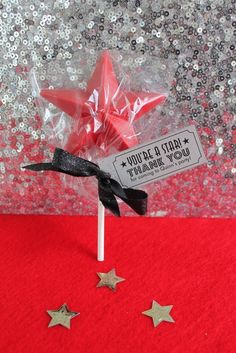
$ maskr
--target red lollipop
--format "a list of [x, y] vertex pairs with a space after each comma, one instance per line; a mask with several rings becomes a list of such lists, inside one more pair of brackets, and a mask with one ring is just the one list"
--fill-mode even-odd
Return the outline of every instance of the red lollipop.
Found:
[[161, 103], [166, 99], [165, 95], [158, 93], [127, 91], [122, 90], [116, 78], [111, 58], [108, 49], [101, 54], [94, 71], [87, 85], [86, 91], [77, 88], [41, 89], [40, 95], [73, 118], [75, 122], [73, 131], [69, 137], [65, 149], [74, 154], [78, 154], [82, 151], [86, 151], [95, 145], [102, 149], [107, 153], [111, 144], [118, 151], [132, 147], [138, 143], [136, 133], [132, 124], [136, 120], [140, 118], [146, 113]]
[[[111, 147], [118, 151], [124, 150], [132, 147], [138, 143], [137, 135], [133, 126], [133, 122], [141, 117], [156, 106], [164, 102], [166, 96], [160, 93], [128, 91], [122, 89], [121, 84], [117, 81], [109, 51], [105, 49], [102, 53], [97, 63], [94, 71], [87, 85], [86, 92], [78, 88], [41, 89], [40, 95], [74, 119], [73, 131], [69, 137], [65, 149], [69, 152], [77, 155], [83, 152], [89, 151], [95, 145], [107, 155], [110, 151]], [[100, 201], [98, 207], [98, 261], [104, 261], [104, 207]]]

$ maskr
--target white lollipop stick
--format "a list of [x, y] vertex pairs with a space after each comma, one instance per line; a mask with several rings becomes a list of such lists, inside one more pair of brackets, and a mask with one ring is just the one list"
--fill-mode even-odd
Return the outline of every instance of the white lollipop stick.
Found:
[[104, 233], [105, 215], [105, 209], [103, 205], [99, 199], [98, 202], [98, 229], [97, 248], [97, 260], [100, 261], [104, 261]]

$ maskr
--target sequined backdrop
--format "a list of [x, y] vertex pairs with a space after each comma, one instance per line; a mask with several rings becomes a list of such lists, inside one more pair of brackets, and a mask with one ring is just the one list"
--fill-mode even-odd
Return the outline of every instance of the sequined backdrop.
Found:
[[[155, 76], [160, 68], [158, 63], [166, 61], [173, 72], [169, 98], [158, 120], [156, 127], [161, 134], [165, 125], [170, 132], [182, 125], [193, 124], [197, 127], [209, 164], [166, 179], [152, 185], [149, 203], [149, 216], [176, 216], [231, 217], [235, 216], [236, 136], [236, 54], [235, 44], [236, 26], [236, 0], [194, 1], [158, 1], [74, 0], [42, 1], [3, 0], [0, 4], [0, 74], [0, 110], [0, 213], [44, 213], [93, 214], [97, 211], [94, 203], [79, 196], [79, 189], [64, 182], [58, 175], [35, 174], [21, 171], [20, 166], [41, 159], [49, 159], [53, 150], [53, 143], [47, 136], [29, 78], [29, 69], [35, 68], [39, 74], [41, 84], [46, 83], [50, 68], [55, 67], [59, 75], [54, 77], [55, 81], [60, 80], [64, 71], [73, 85], [84, 79], [83, 67], [76, 67], [72, 64], [86, 51], [91, 57], [84, 69], [91, 72], [97, 52], [104, 48], [119, 50], [122, 60], [122, 65], [132, 68], [143, 65], [150, 65], [150, 75]], [[122, 211], [131, 214], [125, 206]]]

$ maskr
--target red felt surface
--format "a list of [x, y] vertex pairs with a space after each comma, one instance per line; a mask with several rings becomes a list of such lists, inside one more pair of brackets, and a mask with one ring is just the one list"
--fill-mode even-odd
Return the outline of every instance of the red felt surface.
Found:
[[[106, 236], [106, 260], [103, 264], [96, 261], [96, 217], [45, 216], [0, 216], [1, 240], [0, 273], [1, 326], [0, 335], [0, 353], [86, 353], [119, 353], [123, 352], [136, 353], [224, 353], [235, 352], [235, 304], [236, 300], [235, 273], [236, 266], [235, 255], [236, 246], [235, 235], [236, 222], [234, 220], [127, 218], [107, 217]], [[46, 328], [51, 318], [46, 314], [46, 309], [55, 309], [66, 302], [70, 309], [82, 313], [72, 320], [70, 330], [60, 327]], [[152, 324], [152, 320], [140, 313], [150, 308], [153, 299], [163, 305], [174, 304], [171, 313], [176, 323], [162, 323], [155, 329]], [[119, 284], [115, 293], [107, 288], [95, 288], [98, 281], [96, 272], [105, 272], [115, 267], [119, 276], [126, 278], [126, 281]]]

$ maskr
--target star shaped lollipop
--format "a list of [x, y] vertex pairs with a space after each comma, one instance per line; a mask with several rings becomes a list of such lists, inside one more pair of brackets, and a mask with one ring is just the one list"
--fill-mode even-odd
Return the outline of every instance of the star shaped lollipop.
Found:
[[94, 72], [88, 82], [86, 91], [76, 88], [43, 89], [39, 94], [74, 119], [74, 128], [66, 144], [65, 149], [73, 154], [77, 154], [90, 149], [95, 145], [107, 153], [111, 146], [115, 147], [118, 151], [132, 147], [138, 143], [136, 133], [133, 126], [133, 122], [141, 117], [156, 106], [160, 104], [166, 99], [165, 95], [158, 93], [127, 91], [121, 89], [121, 84], [117, 81], [109, 51], [105, 49], [97, 62]]

